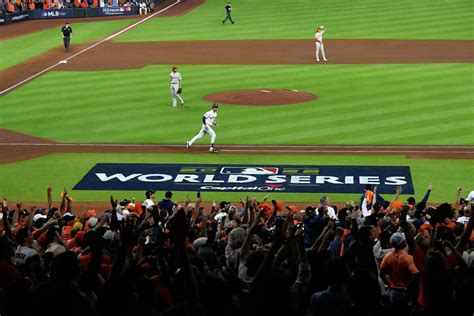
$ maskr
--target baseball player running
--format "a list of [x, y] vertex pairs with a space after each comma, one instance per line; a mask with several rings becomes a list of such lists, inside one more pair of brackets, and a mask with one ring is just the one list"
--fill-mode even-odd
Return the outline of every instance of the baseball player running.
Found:
[[173, 65], [172, 70], [170, 74], [170, 78], [171, 88], [170, 86], [172, 97], [173, 107], [177, 108], [177, 97], [180, 101], [182, 106], [184, 106], [184, 101], [180, 94], [181, 94], [182, 90], [181, 86], [182, 82], [182, 78], [180, 73], [177, 71], [177, 67]]
[[212, 152], [218, 152], [214, 145], [215, 141], [216, 135], [212, 127], [214, 125], [217, 127], [219, 127], [217, 120], [217, 110], [219, 105], [215, 102], [212, 106], [211, 110], [205, 113], [202, 118], [202, 127], [199, 133], [191, 140], [186, 143], [186, 148], [190, 148], [194, 142], [203, 137], [208, 132], [211, 138], [211, 143], [209, 151]]
[[324, 34], [326, 30], [324, 25], [322, 25], [318, 27], [315, 34], [315, 39], [316, 51], [315, 56], [316, 54], [316, 59], [318, 62], [320, 61], [319, 56], [320, 51], [323, 58], [324, 61], [328, 61], [327, 60], [325, 56], [323, 41], [323, 34]]

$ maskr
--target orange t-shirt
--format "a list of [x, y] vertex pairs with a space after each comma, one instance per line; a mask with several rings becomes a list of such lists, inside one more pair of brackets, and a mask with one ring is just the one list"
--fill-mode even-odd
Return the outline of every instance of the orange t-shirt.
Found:
[[412, 256], [407, 253], [404, 249], [399, 250], [394, 250], [385, 256], [382, 261], [380, 268], [382, 273], [387, 281], [390, 288], [399, 289], [406, 289], [409, 281], [412, 275], [418, 273], [419, 271], [416, 267]]

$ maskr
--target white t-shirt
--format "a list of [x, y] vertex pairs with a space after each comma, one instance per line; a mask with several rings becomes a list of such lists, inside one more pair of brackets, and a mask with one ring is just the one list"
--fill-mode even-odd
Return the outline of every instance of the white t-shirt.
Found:
[[469, 222], [470, 218], [471, 217], [462, 216], [458, 218], [456, 222], [461, 224], [465, 225]]
[[216, 117], [217, 117], [217, 112], [215, 112], [212, 110], [209, 111], [204, 114], [204, 116], [206, 125], [212, 126], [213, 125], [214, 125]]
[[181, 75], [178, 71], [174, 72], [171, 72], [170, 75], [171, 84], [179, 84], [181, 80], [182, 80]]
[[145, 205], [146, 209], [148, 209], [152, 207], [154, 205], [155, 205], [154, 201], [150, 199], [146, 199], [143, 203]]
[[322, 31], [320, 30], [315, 33], [315, 37], [316, 41], [321, 42], [322, 44], [323, 39], [323, 35], [325, 31]]
[[60, 254], [67, 251], [67, 250], [64, 246], [59, 244], [55, 242], [54, 242], [50, 244], [49, 243], [48, 249], [45, 251], [46, 253], [49, 252], [53, 253], [53, 257], [55, 257]]
[[28, 258], [32, 257], [38, 253], [35, 249], [28, 247], [18, 246], [15, 253], [14, 257], [12, 258], [12, 262], [17, 266], [24, 264], [25, 264]]
[[467, 200], [470, 202], [473, 202], [474, 200], [474, 190], [472, 191], [471, 191], [466, 199]]
[[330, 219], [338, 220], [337, 219], [339, 218], [336, 215], [334, 208], [333, 208], [329, 206], [327, 206], [328, 211], [327, 213]]

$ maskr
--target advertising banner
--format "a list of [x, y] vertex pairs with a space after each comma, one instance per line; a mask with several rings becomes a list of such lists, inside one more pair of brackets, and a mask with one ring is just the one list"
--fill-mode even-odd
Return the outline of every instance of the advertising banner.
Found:
[[12, 23], [21, 22], [29, 19], [29, 15], [30, 16], [28, 12], [20, 12], [16, 13], [10, 14], [11, 21]]
[[0, 15], [0, 25], [4, 25], [13, 23], [25, 21], [29, 19], [30, 18], [30, 14], [27, 12], [18, 12], [16, 13]]
[[49, 9], [47, 10], [36, 10], [32, 11], [33, 13], [33, 18], [36, 19], [44, 19], [65, 18], [72, 18], [74, 15], [74, 9]]
[[107, 7], [99, 8], [99, 16], [116, 16], [129, 15], [133, 15], [137, 14], [137, 10], [135, 6], [130, 6], [132, 7]]
[[392, 194], [397, 186], [403, 186], [403, 194], [413, 194], [414, 190], [409, 166], [358, 166], [296, 165], [222, 165], [200, 164], [139, 164], [99, 163], [94, 166], [74, 188], [76, 190], [145, 190], [149, 189], [179, 191], [200, 191], [229, 192], [291, 192], [308, 193], [317, 192], [340, 193], [362, 193], [366, 184], [370, 184], [378, 187], [377, 192]]

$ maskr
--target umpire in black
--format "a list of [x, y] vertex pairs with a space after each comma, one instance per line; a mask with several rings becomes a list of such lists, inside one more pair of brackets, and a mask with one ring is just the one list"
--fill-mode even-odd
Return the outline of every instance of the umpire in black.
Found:
[[66, 22], [64, 26], [61, 29], [61, 33], [63, 37], [65, 51], [67, 54], [70, 48], [70, 40], [72, 36], [72, 29], [69, 24], [69, 22]]
[[231, 3], [229, 1], [228, 3], [225, 7], [226, 13], [226, 17], [222, 22], [224, 25], [228, 19], [231, 23], [234, 24], [234, 20], [233, 22], [231, 15], [232, 9]]

